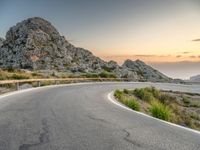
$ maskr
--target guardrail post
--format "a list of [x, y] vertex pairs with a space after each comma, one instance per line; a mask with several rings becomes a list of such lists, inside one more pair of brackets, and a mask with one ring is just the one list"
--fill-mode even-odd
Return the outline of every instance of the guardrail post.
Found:
[[57, 86], [59, 84], [57, 80], [56, 79], [55, 83]]
[[42, 86], [41, 85], [41, 82], [39, 80], [38, 82], [38, 87]]
[[18, 91], [20, 89], [19, 84], [17, 81], [16, 86], [16, 90]]

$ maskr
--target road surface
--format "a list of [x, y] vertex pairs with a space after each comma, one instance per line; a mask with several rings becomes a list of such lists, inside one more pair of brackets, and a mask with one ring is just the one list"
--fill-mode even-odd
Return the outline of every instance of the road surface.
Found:
[[192, 85], [188, 86], [184, 85], [164, 84], [140, 83], [94, 83], [92, 84], [82, 84], [70, 86], [59, 86], [35, 89], [30, 91], [14, 94], [0, 98], [0, 150], [200, 150], [200, 134], [196, 133], [161, 122], [157, 120], [146, 117], [122, 108], [112, 103], [108, 99], [107, 94], [117, 88], [132, 88], [153, 85], [159, 88], [191, 92], [196, 92], [200, 93], [200, 85]]

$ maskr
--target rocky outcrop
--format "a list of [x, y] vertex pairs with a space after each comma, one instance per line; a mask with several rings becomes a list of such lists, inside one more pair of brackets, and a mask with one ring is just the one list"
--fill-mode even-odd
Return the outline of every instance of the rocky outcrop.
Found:
[[126, 69], [133, 72], [137, 72], [135, 73], [139, 76], [138, 78], [145, 81], [150, 81], [157, 82], [155, 81], [165, 82], [169, 82], [173, 80], [171, 79], [158, 71], [147, 65], [143, 62], [139, 60], [134, 61], [130, 60], [126, 60], [122, 66], [124, 67], [122, 68], [128, 68]]
[[66, 40], [65, 37], [61, 36], [55, 28], [47, 21], [41, 18], [35, 17], [37, 18], [32, 18], [25, 20], [13, 27], [7, 32], [6, 37], [5, 44], [2, 46], [0, 56], [0, 66], [3, 68], [15, 68], [19, 69], [40, 70], [47, 70], [45, 69], [52, 70], [67, 71], [76, 72], [94, 72], [99, 71], [108, 64], [99, 58], [94, 56], [92, 53], [87, 50], [80, 48], [75, 47]]
[[52, 26], [50, 22], [38, 17], [34, 17], [23, 21], [10, 28], [6, 35], [6, 39], [1, 41], [2, 45], [0, 49], [0, 67], [3, 68], [26, 69], [29, 70], [55, 70], [63, 72], [78, 73], [98, 73], [104, 71], [115, 73], [118, 77], [129, 78], [136, 81], [140, 80], [151, 81], [168, 81], [168, 78], [162, 74], [138, 60], [134, 62], [135, 61], [128, 60], [120, 67], [115, 61], [106, 62], [95, 56], [89, 51], [82, 48], [78, 48], [74, 46], [65, 39], [65, 37], [60, 35], [56, 28]]
[[190, 81], [195, 82], [200, 82], [200, 75], [198, 75], [190, 77]]
[[0, 47], [3, 45], [4, 39], [2, 38], [0, 38]]
[[[35, 70], [38, 69], [55, 69], [53, 68], [60, 69], [64, 65], [69, 63], [72, 59], [68, 54], [65, 58], [66, 47], [70, 46], [70, 44], [66, 42], [64, 37], [60, 36], [57, 30], [48, 22], [40, 18], [31, 18], [19, 23], [8, 31], [6, 35], [6, 39], [5, 43], [1, 49], [1, 60], [0, 65], [4, 68], [19, 68]], [[62, 59], [62, 64], [59, 64], [59, 59]], [[59, 66], [59, 68], [55, 67]]]

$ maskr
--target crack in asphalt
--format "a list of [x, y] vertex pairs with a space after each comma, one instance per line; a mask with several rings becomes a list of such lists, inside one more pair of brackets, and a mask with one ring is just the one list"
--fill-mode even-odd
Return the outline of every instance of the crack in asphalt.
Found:
[[133, 145], [138, 147], [142, 147], [142, 145], [138, 143], [137, 142], [130, 139], [130, 134], [126, 129], [122, 129], [122, 131], [126, 134], [124, 138], [123, 139], [127, 142]]
[[126, 134], [124, 138], [123, 139], [127, 142], [133, 145], [134, 146], [139, 147], [137, 148], [142, 148], [150, 150], [154, 150], [158, 149], [160, 150], [164, 150], [166, 149], [156, 148], [152, 145], [147, 144], [149, 145], [142, 143], [140, 143], [131, 139], [130, 138], [130, 134], [131, 136], [130, 132], [127, 131], [127, 129], [122, 129], [122, 131]]
[[[125, 137], [123, 139], [127, 142], [133, 145], [134, 146], [140, 147], [138, 148], [145, 147], [141, 144], [140, 144], [137, 142], [130, 139], [130, 133], [125, 129], [121, 129], [121, 131], [125, 133]], [[89, 118], [93, 120], [98, 121], [105, 123], [111, 123], [109, 122], [104, 119], [98, 118], [88, 115]]]
[[[125, 133], [125, 137], [123, 139], [127, 142], [133, 145], [134, 146], [136, 146], [140, 148], [143, 147], [142, 144], [140, 144], [137, 142], [130, 139], [130, 133], [125, 129], [121, 129], [121, 131]], [[109, 123], [112, 124], [104, 119], [98, 118], [88, 115], [89, 118], [93, 120], [98, 121], [105, 123]]]
[[88, 115], [88, 118], [92, 120], [99, 121], [105, 123], [111, 123], [109, 122], [108, 121], [104, 119], [98, 118]]
[[60, 118], [59, 115], [57, 115], [55, 111], [54, 112], [53, 108], [50, 108], [50, 110], [52, 114], [52, 115], [56, 121], [57, 125], [58, 123], [60, 127], [59, 130], [62, 130], [62, 132], [67, 134], [65, 128], [63, 127], [65, 127], [61, 121], [63, 118]]
[[49, 127], [47, 123], [47, 121], [48, 120], [44, 119], [42, 121], [42, 128], [43, 132], [41, 133], [40, 134], [38, 140], [40, 141], [35, 143], [29, 144], [24, 144], [20, 145], [19, 150], [28, 150], [32, 147], [39, 146], [43, 144], [49, 143], [50, 139], [49, 141]]

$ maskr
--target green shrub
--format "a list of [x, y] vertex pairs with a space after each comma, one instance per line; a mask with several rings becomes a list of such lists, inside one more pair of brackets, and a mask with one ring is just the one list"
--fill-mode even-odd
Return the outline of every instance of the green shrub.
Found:
[[98, 74], [94, 73], [88, 73], [84, 75], [86, 78], [98, 78], [99, 77]]
[[140, 89], [136, 88], [134, 91], [135, 96], [136, 96], [141, 99], [142, 99], [142, 97], [144, 94], [144, 89]]
[[154, 97], [158, 99], [160, 96], [161, 95], [159, 89], [158, 91], [155, 87], [151, 87], [151, 92], [153, 93]]
[[1, 76], [1, 73], [0, 76], [0, 80], [5, 80], [8, 79], [4, 76]]
[[98, 73], [87, 73], [83, 75], [83, 77], [92, 78], [100, 78], [98, 77], [103, 78], [117, 78], [117, 76], [115, 74], [105, 71]]
[[152, 105], [150, 109], [150, 113], [151, 111], [152, 116], [160, 119], [168, 121], [172, 115], [170, 109], [166, 106], [158, 101], [154, 101], [153, 100]]
[[160, 96], [160, 91], [154, 87], [147, 87], [143, 89], [145, 90], [145, 91], [153, 94], [154, 97], [158, 99]]
[[128, 98], [123, 95], [125, 93], [130, 92], [126, 89], [123, 90], [125, 91], [116, 90], [114, 93], [115, 98], [119, 99], [117, 100], [119, 101], [128, 107], [134, 110], [139, 111], [140, 110], [140, 106], [138, 102], [134, 99], [132, 98]]
[[138, 102], [134, 99], [127, 99], [123, 101], [122, 100], [123, 104], [124, 104], [130, 108], [134, 110], [139, 111], [140, 110], [140, 106]]
[[39, 84], [42, 84], [39, 86], [46, 86], [55, 84], [55, 81], [43, 81]]
[[147, 90], [149, 89], [143, 88], [139, 89], [135, 89], [134, 92], [135, 96], [141, 99], [142, 100], [149, 102], [153, 101], [155, 99], [152, 93]]
[[198, 113], [194, 112], [193, 112], [191, 114], [190, 112], [190, 116], [192, 119], [199, 120], [200, 122], [200, 115]]
[[117, 89], [114, 93], [114, 95], [117, 99], [121, 100], [123, 95], [122, 91], [118, 90]]
[[15, 69], [11, 68], [8, 68], [7, 71], [10, 72], [15, 72]]
[[3, 85], [3, 87], [11, 89], [15, 89], [16, 87], [16, 85], [14, 84], [7, 84]]
[[183, 104], [184, 102], [185, 107], [187, 107], [191, 105], [191, 102], [187, 97], [183, 96], [182, 98]]
[[190, 104], [189, 107], [191, 107], [200, 108], [200, 104], [196, 102], [194, 102]]
[[112, 69], [106, 66], [101, 67], [106, 71], [109, 72], [113, 71], [112, 70]]
[[98, 76], [104, 78], [117, 78], [115, 74], [105, 71], [104, 71], [100, 73], [99, 72]]
[[39, 74], [35, 72], [31, 73], [31, 74], [33, 77], [38, 76], [39, 76]]
[[163, 103], [164, 104], [168, 104], [172, 102], [175, 102], [176, 101], [176, 97], [172, 96], [171, 95], [162, 93], [161, 95], [160, 93], [160, 96], [159, 101]]
[[25, 75], [19, 74], [14, 74], [9, 78], [12, 79], [18, 80], [23, 79], [29, 79], [29, 77]]
[[187, 105], [190, 104], [190, 100], [186, 97], [183, 97], [182, 99], [185, 105], [186, 103]]
[[127, 89], [125, 89], [122, 91], [126, 94], [129, 94], [131, 92]]
[[142, 100], [149, 102], [153, 101], [155, 99], [153, 95], [151, 94], [153, 93], [148, 92], [144, 92], [144, 95], [142, 96]]

